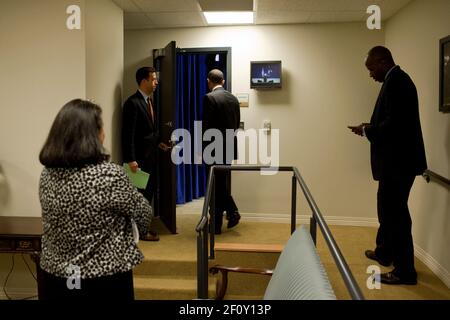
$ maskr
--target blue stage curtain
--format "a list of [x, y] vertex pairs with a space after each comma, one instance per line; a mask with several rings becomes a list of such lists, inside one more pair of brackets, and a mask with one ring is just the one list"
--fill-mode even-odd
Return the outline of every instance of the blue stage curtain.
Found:
[[176, 109], [176, 129], [182, 128], [188, 130], [191, 135], [191, 164], [182, 163], [176, 167], [177, 192], [177, 204], [183, 204], [204, 196], [206, 180], [205, 169], [203, 164], [194, 164], [194, 121], [201, 121], [203, 112], [203, 98], [207, 91], [207, 72], [206, 54], [178, 54], [176, 68], [176, 86], [177, 90], [176, 94], [177, 98]]

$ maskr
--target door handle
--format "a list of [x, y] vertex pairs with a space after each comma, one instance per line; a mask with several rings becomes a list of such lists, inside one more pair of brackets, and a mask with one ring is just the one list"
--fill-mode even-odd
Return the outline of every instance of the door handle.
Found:
[[169, 142], [169, 143], [172, 148], [176, 146], [177, 141], [177, 137], [173, 134], [172, 134], [170, 139]]

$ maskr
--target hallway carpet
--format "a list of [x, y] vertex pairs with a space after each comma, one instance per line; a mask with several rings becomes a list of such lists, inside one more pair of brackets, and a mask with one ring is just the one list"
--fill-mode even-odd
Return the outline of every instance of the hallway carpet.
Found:
[[[157, 218], [154, 223], [160, 235], [160, 242], [150, 242], [140, 241], [139, 246], [145, 254], [145, 261], [134, 270], [136, 299], [196, 299], [196, 235], [195, 228], [200, 218], [202, 200], [190, 204], [177, 207], [177, 234], [170, 234]], [[366, 284], [370, 275], [366, 270], [370, 266], [380, 267], [381, 272], [387, 272], [391, 268], [379, 266], [373, 261], [366, 258], [364, 254], [364, 250], [373, 248], [377, 228], [369, 227], [329, 226], [334, 237], [366, 299], [374, 300], [445, 299], [450, 299], [450, 290], [432, 271], [416, 258], [416, 266], [418, 273], [418, 286], [391, 286], [382, 284], [380, 288], [369, 289]], [[285, 244], [289, 236], [290, 230], [289, 224], [257, 222], [247, 220], [244, 213], [238, 226], [231, 229], [224, 227], [221, 235], [216, 236], [216, 242], [237, 243]], [[338, 299], [350, 299], [343, 281], [325, 242], [318, 228], [318, 252], [327, 272], [336, 295]], [[210, 298], [214, 297], [214, 288], [211, 277], [210, 284]], [[245, 300], [245, 291], [241, 296]]]

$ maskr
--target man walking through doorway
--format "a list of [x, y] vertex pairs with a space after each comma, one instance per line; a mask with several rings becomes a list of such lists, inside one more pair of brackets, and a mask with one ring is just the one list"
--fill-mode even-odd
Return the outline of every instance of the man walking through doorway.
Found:
[[[214, 69], [209, 72], [207, 77], [208, 87], [211, 92], [205, 95], [203, 109], [203, 129], [205, 133], [209, 129], [216, 129], [220, 131], [224, 142], [222, 150], [215, 150], [221, 154], [222, 158], [216, 154], [217, 161], [206, 161], [207, 176], [209, 176], [211, 166], [215, 164], [220, 165], [231, 165], [232, 160], [237, 159], [237, 140], [234, 134], [232, 141], [227, 141], [226, 129], [231, 129], [234, 131], [239, 128], [240, 120], [240, 109], [238, 100], [235, 96], [223, 88], [225, 82], [222, 70]], [[223, 213], [225, 210], [228, 221], [227, 228], [231, 228], [237, 225], [241, 217], [237, 207], [231, 194], [231, 176], [230, 172], [220, 171], [215, 171], [215, 234], [221, 234], [221, 230], [223, 221]]]

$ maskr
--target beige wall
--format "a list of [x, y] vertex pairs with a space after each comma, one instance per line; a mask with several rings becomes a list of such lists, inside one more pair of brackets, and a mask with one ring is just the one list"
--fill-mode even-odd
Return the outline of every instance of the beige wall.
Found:
[[[0, 109], [0, 200], [0, 215], [25, 216], [40, 216], [37, 190], [41, 166], [38, 160], [38, 154], [56, 114], [64, 103], [75, 98], [86, 98], [94, 100], [103, 107], [106, 136], [105, 146], [112, 153], [114, 161], [119, 159], [120, 112], [123, 68], [123, 11], [109, 0], [86, 1], [46, 0], [41, 1], [23, 0], [18, 1], [8, 0], [0, 2], [0, 40], [2, 47], [0, 54], [0, 98], [2, 102]], [[82, 30], [67, 30], [66, 25], [66, 7], [75, 3], [81, 7], [82, 23]]]
[[[247, 128], [261, 128], [264, 119], [272, 120], [272, 128], [280, 129], [280, 165], [297, 165], [322, 211], [326, 216], [353, 217], [355, 221], [375, 218], [376, 185], [371, 181], [368, 143], [350, 133], [346, 126], [369, 120], [379, 88], [369, 77], [364, 65], [365, 55], [372, 46], [384, 43], [384, 33], [367, 29], [365, 23], [300, 25], [199, 28], [132, 31], [125, 31], [125, 55], [124, 98], [135, 91], [134, 74], [137, 67], [151, 63], [151, 49], [164, 47], [170, 40], [177, 40], [177, 47], [232, 47], [232, 77], [233, 93], [250, 93], [250, 108], [241, 108], [241, 116]], [[275, 214], [289, 213], [290, 208], [290, 174], [262, 177], [255, 173], [238, 173], [233, 176], [233, 192], [241, 212]], [[283, 89], [272, 91], [256, 91], [249, 88], [250, 60], [283, 60]], [[304, 209], [304, 199], [299, 197], [299, 213], [310, 213]]]
[[109, 0], [86, 1], [86, 98], [93, 100], [101, 106], [103, 110], [103, 117], [106, 136], [104, 146], [111, 153], [113, 161], [120, 162], [120, 139], [121, 117], [122, 91], [123, 65], [124, 54], [123, 45], [124, 32], [123, 31], [123, 11]]
[[27, 216], [40, 216], [40, 209], [37, 192], [41, 166], [38, 160], [38, 155], [55, 115], [62, 105], [72, 97], [85, 97], [85, 34], [84, 29], [71, 31], [66, 28], [66, 7], [70, 4], [79, 4], [83, 10], [84, 1], [69, 1], [45, 0], [41, 1], [27, 0], [14, 1], [8, 0], [0, 2], [0, 80], [0, 165], [6, 180], [0, 186], [0, 215]]
[[[39, 0], [0, 0], [0, 99], [2, 103], [0, 109], [0, 216], [40, 216], [40, 206], [38, 198], [38, 182], [42, 168], [38, 159], [38, 154], [44, 142], [55, 116], [64, 103], [75, 98], [86, 98], [94, 100], [103, 107], [106, 136], [105, 146], [113, 153], [113, 158], [117, 159], [118, 132], [115, 124], [120, 121], [120, 112], [123, 68], [123, 11], [109, 0]], [[16, 264], [8, 284], [8, 292], [14, 297], [24, 297], [35, 293], [36, 285], [20, 255], [15, 255]], [[77, 3], [81, 8], [82, 25], [80, 30], [67, 30], [66, 25], [66, 7]], [[0, 286], [2, 286], [11, 266], [12, 255], [0, 254]], [[0, 287], [0, 297], [4, 296]]]
[[[42, 1], [26, 0], [15, 1], [9, 0], [0, 2], [0, 86], [0, 169], [4, 176], [3, 182], [0, 186], [0, 216], [40, 216], [40, 207], [38, 197], [38, 181], [41, 170], [38, 155], [55, 115], [62, 105], [72, 97], [85, 97], [85, 30], [69, 31], [66, 27], [66, 7], [70, 4], [78, 4], [84, 10], [84, 1], [68, 1], [46, 0]], [[13, 298], [24, 298], [36, 294], [36, 284], [23, 261], [21, 255], [14, 255], [15, 265], [8, 282], [7, 291]], [[12, 264], [12, 254], [0, 254], [0, 286], [2, 287]], [[1, 290], [0, 297], [6, 298]], [[29, 263], [30, 267], [34, 268], [33, 263]]]
[[[414, 80], [418, 90], [423, 133], [429, 169], [447, 177], [450, 177], [450, 114], [439, 113], [439, 39], [450, 35], [450, 20], [448, 16], [450, 9], [450, 0], [416, 0], [409, 5], [389, 21], [386, 30], [386, 44], [392, 51], [397, 63], [407, 71]], [[450, 288], [450, 251], [448, 247], [450, 243], [450, 190], [436, 183], [427, 184], [422, 178], [417, 178], [410, 199], [410, 207], [413, 220], [413, 234], [417, 249], [426, 253], [425, 257], [437, 272]]]

